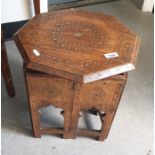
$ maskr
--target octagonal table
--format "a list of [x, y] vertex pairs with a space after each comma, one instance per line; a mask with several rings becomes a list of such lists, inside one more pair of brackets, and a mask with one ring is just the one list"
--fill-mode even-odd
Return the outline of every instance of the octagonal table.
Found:
[[[40, 137], [41, 133], [57, 133], [64, 134], [64, 138], [75, 138], [77, 129], [77, 125], [80, 111], [93, 110], [97, 111], [101, 117], [102, 125], [101, 131], [97, 132], [79, 131], [81, 135], [88, 133], [87, 135], [92, 135], [97, 137], [101, 140], [105, 139], [107, 136], [123, 90], [127, 77], [124, 73], [134, 69], [137, 57], [139, 44], [139, 38], [132, 32], [115, 18], [110, 15], [75, 9], [68, 9], [70, 10], [55, 11], [38, 15], [32, 19], [22, 28], [15, 34], [14, 38], [17, 45], [23, 58], [25, 65], [27, 86], [34, 131], [36, 137]], [[39, 119], [37, 111], [40, 107], [50, 104], [49, 103], [61, 108], [64, 109], [64, 129], [59, 131], [60, 130], [45, 129], [40, 131], [39, 125]], [[106, 119], [102, 119], [104, 115]], [[49, 96], [51, 92], [52, 97]]]

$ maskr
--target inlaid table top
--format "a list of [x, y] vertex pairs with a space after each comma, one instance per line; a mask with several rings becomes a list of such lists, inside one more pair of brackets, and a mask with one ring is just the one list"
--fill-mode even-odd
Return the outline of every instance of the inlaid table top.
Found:
[[134, 69], [138, 51], [139, 43], [139, 38], [132, 32], [115, 18], [111, 15], [103, 14], [87, 11], [75, 9], [68, 9], [70, 10], [57, 11], [46, 13], [41, 14], [36, 16], [32, 19], [23, 27], [15, 34], [14, 38], [17, 45], [26, 64], [27, 68], [42, 72], [59, 76], [75, 81], [83, 83], [87, 83], [124, 72]]

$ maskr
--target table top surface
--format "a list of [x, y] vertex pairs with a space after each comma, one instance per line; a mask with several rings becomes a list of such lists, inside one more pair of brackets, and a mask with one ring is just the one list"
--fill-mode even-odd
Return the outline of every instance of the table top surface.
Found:
[[15, 34], [14, 39], [28, 68], [50, 74], [54, 74], [71, 80], [83, 83], [87, 83], [114, 75], [134, 69], [135, 67], [139, 45], [139, 38], [132, 32], [115, 18], [111, 15], [103, 14], [87, 11], [76, 9], [68, 9], [70, 10], [56, 11], [41, 14], [36, 16], [32, 19], [23, 27]]

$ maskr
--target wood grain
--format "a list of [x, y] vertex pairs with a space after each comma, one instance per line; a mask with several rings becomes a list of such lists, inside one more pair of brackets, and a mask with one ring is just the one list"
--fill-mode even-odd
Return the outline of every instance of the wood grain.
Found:
[[[73, 82], [68, 80], [54, 76], [50, 76], [43, 74], [44, 75], [37, 73], [32, 73], [32, 71], [27, 72], [25, 69], [25, 76], [27, 87], [29, 103], [30, 110], [31, 114], [32, 124], [34, 135], [36, 137], [41, 137], [41, 133], [52, 133], [63, 134], [63, 137], [67, 139], [69, 131], [71, 118], [72, 108], [73, 88], [72, 83]], [[50, 132], [50, 128], [41, 130], [40, 119], [40, 113], [38, 112], [41, 107], [44, 107], [50, 105], [50, 104], [56, 107], [57, 108], [62, 108], [64, 111], [64, 129], [61, 130], [62, 132], [57, 131], [57, 129], [51, 129], [51, 131]]]
[[[98, 140], [103, 140], [107, 137], [115, 114], [127, 79], [127, 74], [123, 74], [115, 76], [94, 82], [86, 84], [82, 84], [78, 83], [53, 75], [46, 74], [44, 73], [40, 73], [36, 71], [28, 70], [27, 71], [25, 67], [25, 72], [27, 87], [31, 116], [34, 135], [36, 137], [41, 137], [41, 134], [59, 134], [63, 135], [63, 138], [76, 138], [76, 135], [87, 136], [98, 138]], [[64, 121], [64, 125], [63, 129], [55, 128], [42, 128], [40, 125], [40, 117], [39, 108], [44, 107], [51, 104], [57, 108], [62, 108], [63, 110]], [[101, 130], [88, 130], [78, 129], [78, 122], [80, 115], [82, 111], [86, 112], [89, 111], [93, 111], [93, 115], [94, 114], [98, 113], [101, 118], [101, 124], [102, 122]]]
[[[108, 78], [94, 82], [86, 84], [81, 84], [77, 83], [76, 82], [74, 91], [75, 89], [73, 104], [72, 116], [71, 127], [70, 137], [75, 139], [77, 134], [78, 136], [78, 131], [77, 129], [78, 127], [79, 113], [83, 111], [87, 111], [90, 109], [96, 109], [96, 110], [101, 118], [102, 127], [99, 135], [98, 140], [103, 140], [107, 138], [111, 125], [119, 103], [121, 97], [127, 80], [127, 74], [121, 74], [123, 75], [119, 75]], [[91, 136], [91, 132], [86, 134]], [[104, 111], [105, 115], [101, 115]]]
[[[134, 69], [138, 53], [139, 43], [139, 39], [136, 34], [132, 32], [111, 15], [103, 14], [87, 11], [75, 9], [68, 9], [70, 10], [56, 11], [37, 15], [31, 20], [19, 31], [15, 34], [14, 39], [19, 49], [24, 61], [24, 66], [25, 78], [27, 85], [27, 91], [33, 129], [35, 137], [41, 137], [41, 133], [61, 134], [65, 138], [76, 138], [77, 135], [83, 135], [90, 136], [103, 140], [107, 138], [113, 120], [116, 113], [123, 90], [127, 80], [127, 71]], [[63, 129], [53, 128], [46, 128], [42, 129], [40, 126], [40, 117], [39, 108], [50, 105], [51, 104], [57, 108], [63, 109], [64, 123]], [[81, 111], [87, 112], [88, 111], [94, 114], [98, 113], [102, 124], [100, 131], [91, 131], [78, 129], [78, 123]], [[106, 58], [104, 54], [110, 54], [114, 52], [117, 53], [117, 57], [110, 58]]]
[[[131, 31], [121, 23], [117, 19], [110, 15], [75, 9], [68, 9], [70, 10], [57, 11], [41, 14], [36, 16], [29, 22], [19, 31], [14, 35], [15, 41], [28, 68], [50, 74], [53, 74], [64, 78], [82, 83], [86, 83], [90, 82], [114, 75], [134, 69], [137, 57], [139, 44], [139, 39], [136, 34]], [[116, 51], [120, 57], [109, 59], [105, 58], [104, 54], [111, 53]], [[107, 75], [107, 70], [113, 69], [108, 76], [101, 76], [99, 74], [104, 72]], [[122, 66], [130, 64], [133, 67], [126, 67], [126, 70], [121, 70]], [[36, 56], [33, 52], [35, 48], [40, 54], [40, 56]], [[89, 78], [93, 80], [84, 80]], [[96, 78], [91, 78], [95, 76]]]

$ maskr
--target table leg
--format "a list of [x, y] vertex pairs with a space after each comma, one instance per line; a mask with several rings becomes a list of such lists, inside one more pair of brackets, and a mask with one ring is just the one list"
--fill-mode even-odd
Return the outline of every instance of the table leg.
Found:
[[64, 114], [64, 131], [63, 138], [65, 139], [70, 138], [69, 134], [70, 130], [70, 125], [72, 114], [71, 116], [71, 111], [69, 110], [65, 110], [63, 116]]
[[98, 139], [100, 141], [102, 141], [107, 138], [109, 132], [113, 119], [115, 115], [115, 112], [117, 111], [105, 111], [105, 115], [106, 114], [102, 119], [102, 122], [101, 133]]
[[32, 102], [30, 106], [31, 116], [32, 125], [34, 136], [37, 138], [41, 138], [40, 121], [40, 113], [39, 113], [37, 108], [35, 107], [33, 107]]
[[4, 79], [5, 84], [6, 86], [7, 92], [10, 97], [13, 97], [15, 95], [15, 91], [12, 80], [10, 69], [7, 56], [6, 51], [6, 49], [3, 35], [2, 33], [1, 40], [1, 66], [2, 72]]
[[76, 137], [78, 126], [78, 122], [80, 115], [79, 113], [81, 112], [77, 111], [76, 112], [74, 111], [72, 115], [71, 128], [70, 137], [71, 139], [75, 139]]

